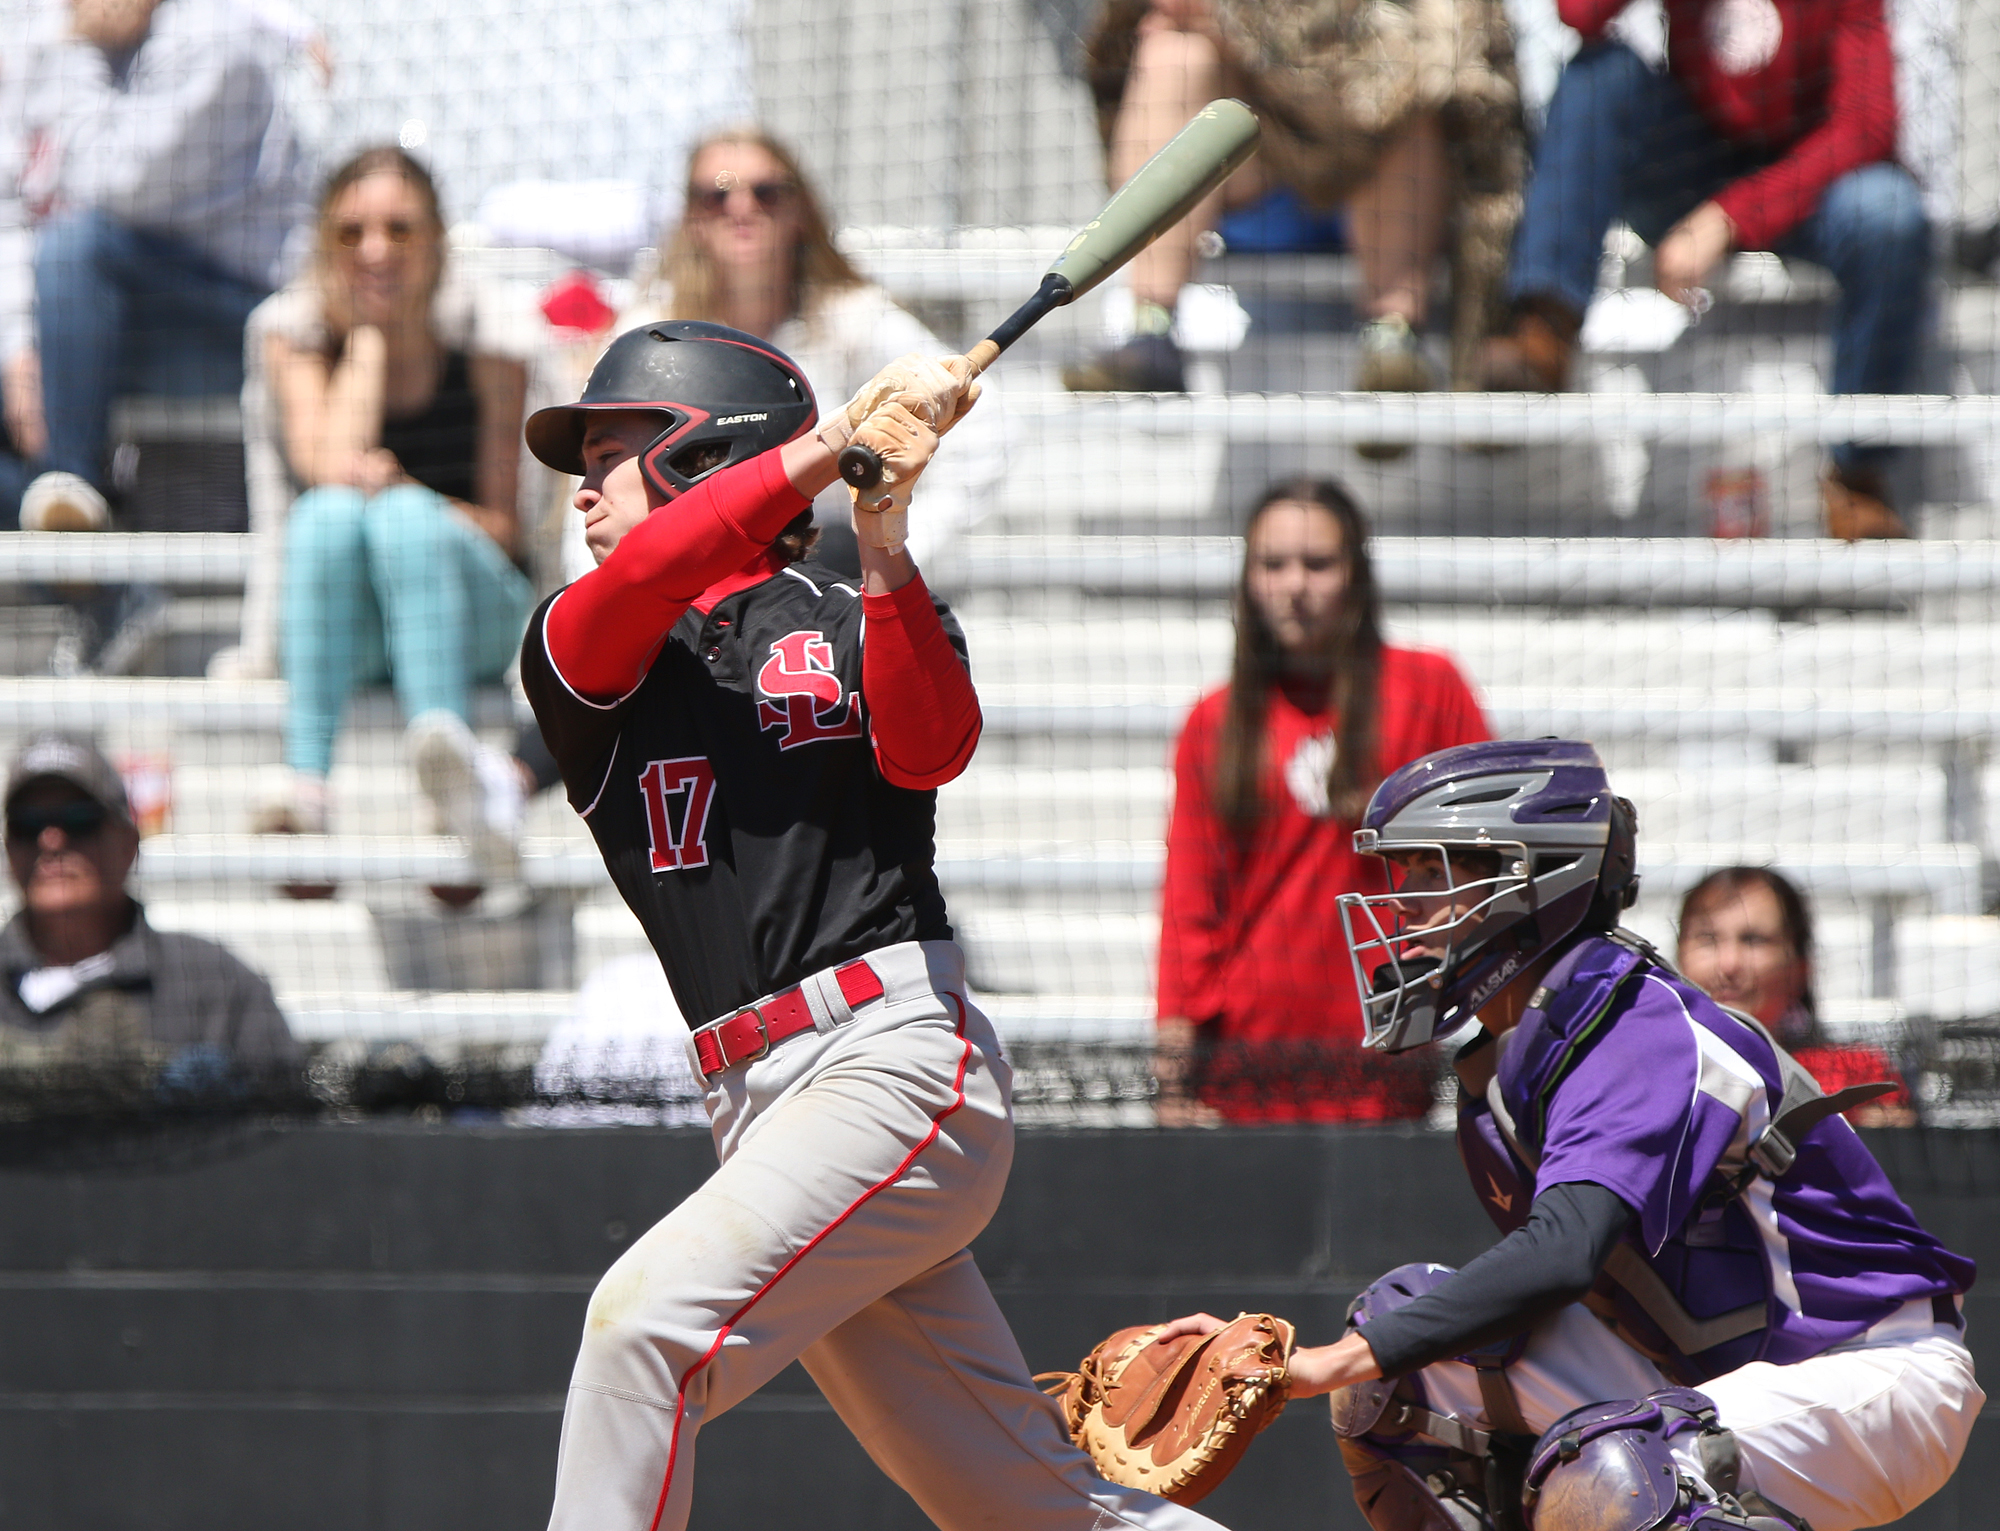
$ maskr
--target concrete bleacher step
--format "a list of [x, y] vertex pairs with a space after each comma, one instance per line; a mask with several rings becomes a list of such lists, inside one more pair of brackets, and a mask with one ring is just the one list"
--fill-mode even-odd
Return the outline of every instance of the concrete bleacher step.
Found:
[[1935, 767], [1898, 764], [1849, 766], [1714, 766], [1698, 770], [1637, 769], [1619, 772], [1614, 779], [1617, 790], [1637, 805], [1642, 840], [1733, 842], [1774, 841], [1834, 848], [1859, 842], [1881, 846], [1931, 844], [1957, 840], [1950, 819], [1945, 772]]
[[637, 919], [626, 905], [607, 890], [605, 895], [579, 905], [574, 914], [577, 971], [585, 977], [609, 961], [640, 954], [651, 955], [652, 950]]
[[297, 901], [264, 896], [246, 888], [233, 898], [181, 900], [152, 890], [158, 885], [148, 878], [141, 885], [148, 920], [157, 928], [202, 936], [221, 943], [269, 979], [285, 1007], [293, 995], [337, 989], [355, 994], [388, 990], [390, 984], [375, 923], [364, 904], [343, 899]]
[[1150, 996], [1154, 989], [1159, 923], [1155, 914], [1135, 911], [1012, 909], [973, 906], [953, 911], [954, 925], [967, 952], [969, 981], [977, 988], [1018, 992], [1111, 996]]
[[1583, 686], [1680, 687], [1696, 683], [1729, 688], [1788, 687], [1839, 695], [1886, 689], [1923, 688], [1974, 693], [2000, 690], [2000, 625], [1992, 622], [1931, 623], [1892, 617], [1825, 617], [1813, 622], [1784, 622], [1761, 613], [1657, 613], [1625, 615], [1545, 616], [1527, 611], [1430, 610], [1393, 612], [1388, 624], [1390, 639], [1451, 653], [1485, 687], [1532, 686], [1569, 683]]
[[[114, 740], [147, 730], [277, 734], [284, 725], [286, 690], [281, 680], [216, 680], [188, 677], [76, 677], [0, 676], [0, 733], [17, 735], [44, 726], [99, 732]], [[356, 697], [344, 727], [349, 730], [400, 730], [403, 719], [390, 693], [370, 690]], [[509, 693], [492, 686], [474, 694], [474, 726], [482, 730], [510, 730], [525, 713]]]
[[[1720, 541], [1703, 537], [1379, 536], [1369, 544], [1378, 584], [1388, 602], [1632, 607], [1655, 611], [1678, 607], [1843, 608], [1866, 610], [2000, 590], [2000, 541], [1840, 543], [1823, 539]], [[1069, 587], [1139, 595], [1183, 594], [1226, 598], [1240, 576], [1241, 540], [1228, 536], [1028, 536], [976, 533], [965, 538], [957, 558], [960, 584], [977, 588]]]
[[938, 835], [945, 841], [978, 840], [1013, 843], [1024, 851], [1066, 843], [1156, 840], [1163, 836], [1174, 785], [1167, 767], [983, 767], [976, 761], [961, 779], [939, 790]]
[[[1658, 890], [1683, 890], [1715, 867], [1739, 863], [1782, 866], [1813, 895], [1856, 900], [1917, 900], [1942, 913], [1977, 913], [1982, 906], [1982, 861], [1977, 847], [1957, 844], [1792, 844], [1767, 841], [1677, 842], [1655, 840], [1639, 845], [1639, 868]], [[975, 894], [1070, 895], [1116, 898], [1148, 893], [1159, 886], [1164, 851], [1157, 841], [1080, 843], [1052, 854], [1021, 853], [1011, 839], [996, 842], [940, 841], [937, 870], [948, 895], [956, 888]]]
[[[1605, 692], [1620, 693], [1619, 719], [1646, 705], [1670, 713], [1682, 701], [1704, 714], [1719, 714], [1732, 701], [1761, 710], [1774, 699], [1782, 705], [1773, 726], [1792, 737], [1837, 738], [1845, 717], [1876, 732], [1919, 738], [1976, 738], [1991, 731], [1985, 719], [2000, 691], [2000, 623], [1931, 624], [1888, 618], [1834, 618], [1800, 625], [1757, 614], [1643, 614], [1639, 616], [1540, 616], [1526, 612], [1395, 612], [1388, 623], [1390, 641], [1443, 650], [1467, 671], [1496, 710], [1528, 712], [1560, 700], [1560, 688], [1586, 688], [1592, 701]], [[1100, 610], [1070, 619], [967, 616], [965, 633], [982, 702], [993, 708], [1111, 704], [1181, 706], [1227, 679], [1235, 636], [1224, 617], [1190, 620], [1147, 610], [1125, 614]], [[1802, 707], [1831, 710], [1823, 729], [1795, 716]], [[1917, 714], [1939, 714], [1928, 729]]]
[[281, 993], [281, 1004], [294, 1035], [306, 1042], [361, 1049], [384, 1042], [419, 1042], [432, 1057], [446, 1061], [462, 1050], [539, 1044], [558, 1023], [575, 1012], [576, 995], [569, 991], [519, 990], [463, 991], [364, 990], [327, 987]]
[[1397, 442], [1471, 448], [1554, 446], [1624, 437], [1653, 441], [1728, 443], [1755, 439], [1829, 445], [1858, 438], [1887, 445], [1946, 446], [1987, 441], [2000, 429], [2000, 397], [1988, 395], [1829, 395], [1801, 390], [1749, 392], [1698, 391], [1535, 394], [1481, 393], [1365, 393], [1262, 390], [1187, 394], [1079, 394], [1010, 390], [1007, 414], [1033, 430], [1089, 427], [1165, 433], [1219, 433], [1233, 443], [1345, 447], [1357, 442]]
[[1224, 616], [1191, 619], [1164, 613], [1122, 613], [1114, 615], [1080, 615], [1066, 619], [1028, 620], [969, 616], [963, 619], [974, 679], [983, 692], [988, 685], [1015, 686], [1041, 684], [1054, 688], [1105, 683], [1168, 682], [1193, 691], [1226, 681], [1234, 646], [1233, 624]]
[[1214, 434], [1109, 430], [1078, 422], [1051, 425], [1036, 435], [1032, 453], [1016, 450], [982, 525], [995, 534], [1014, 528], [1042, 535], [1062, 529], [1075, 531], [1086, 521], [1093, 525], [1140, 521], [1185, 529], [1216, 514], [1223, 455], [1223, 442]]
[[[274, 757], [253, 761], [213, 758], [216, 752], [176, 748], [163, 757], [170, 771], [171, 805], [168, 828], [177, 835], [239, 835], [247, 832], [259, 808], [282, 801], [290, 775]], [[341, 751], [330, 777], [329, 826], [337, 832], [362, 828], [376, 836], [420, 836], [435, 833], [434, 812], [401, 752], [399, 735], [390, 749], [351, 747]], [[529, 838], [564, 837], [587, 841], [589, 832], [558, 791], [537, 796], [528, 803], [522, 832]]]
[[[2000, 692], [1880, 691], [1818, 693], [1792, 688], [1721, 690], [1694, 684], [1653, 691], [1561, 686], [1486, 688], [1482, 699], [1488, 720], [1498, 737], [1530, 738], [1551, 735], [1600, 741], [1646, 739], [1668, 749], [1725, 744], [1756, 757], [1792, 745], [1865, 743], [1950, 748], [2000, 735]], [[1017, 744], [1151, 740], [1163, 745], [1177, 733], [1197, 695], [1193, 687], [1133, 684], [1074, 687], [1054, 696], [1047, 687], [981, 687], [986, 739], [1010, 739]]]
[[[149, 890], [178, 884], [328, 882], [468, 883], [480, 881], [477, 869], [458, 841], [440, 838], [305, 836], [161, 836], [146, 842], [138, 870]], [[1811, 889], [1843, 898], [1923, 898], [1941, 913], [1976, 913], [1981, 907], [1981, 857], [1976, 846], [1945, 844], [1827, 844], [1732, 841], [1716, 843], [1651, 840], [1641, 845], [1641, 864], [1651, 878], [1682, 888], [1716, 865], [1743, 862], [1786, 866]], [[941, 839], [936, 866], [947, 893], [1133, 895], [1157, 888], [1163, 851], [1158, 840], [1082, 842], [1053, 854], [1023, 853], [1018, 836], [975, 840]], [[575, 840], [528, 841], [521, 857], [521, 880], [532, 889], [598, 889], [607, 879], [594, 847]]]
[[1901, 920], [1895, 930], [1896, 992], [1908, 1013], [1944, 1020], [1990, 1017], [1995, 1013], [2000, 993], [2000, 918], [1960, 914]]
[[[1920, 844], [1952, 841], [1945, 774], [1940, 768], [1908, 764], [1860, 766], [1722, 765], [1695, 770], [1643, 768], [1618, 772], [1616, 787], [1637, 804], [1643, 840], [1708, 842], [1768, 840], [1797, 844]], [[979, 840], [1011, 844], [1024, 854], [1065, 845], [1156, 839], [1163, 833], [1174, 788], [1168, 767], [1019, 767], [985, 769], [976, 764], [939, 794], [938, 833], [946, 841]]]
[[[342, 835], [160, 834], [143, 842], [137, 872], [146, 887], [240, 882], [249, 884], [334, 883], [478, 884], [485, 880], [461, 841], [443, 836]], [[588, 839], [560, 836], [522, 841], [519, 876], [526, 887], [553, 890], [596, 889], [609, 882], [600, 857]]]

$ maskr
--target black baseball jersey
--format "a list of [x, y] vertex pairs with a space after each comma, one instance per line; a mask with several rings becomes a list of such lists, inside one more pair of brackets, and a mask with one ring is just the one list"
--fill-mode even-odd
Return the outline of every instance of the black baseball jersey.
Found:
[[[524, 644], [521, 679], [574, 806], [587, 821], [615, 884], [644, 927], [686, 1018], [697, 1026], [816, 971], [897, 941], [951, 938], [945, 906], [934, 872], [935, 792], [893, 786], [876, 767], [861, 690], [863, 609], [859, 593], [822, 565], [806, 561], [721, 599], [707, 616], [691, 607], [680, 617], [637, 689], [621, 701], [599, 705], [573, 693], [549, 659], [544, 622], [559, 593], [535, 612]], [[963, 659], [966, 641], [950, 611], [933, 597], [949, 640]]]

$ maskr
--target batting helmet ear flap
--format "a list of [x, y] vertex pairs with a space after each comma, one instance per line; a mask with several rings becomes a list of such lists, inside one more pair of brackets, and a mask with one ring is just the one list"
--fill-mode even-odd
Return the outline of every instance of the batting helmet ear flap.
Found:
[[679, 404], [667, 427], [640, 455], [641, 473], [650, 486], [666, 500], [672, 500], [689, 487], [688, 479], [675, 473], [667, 461], [679, 444], [711, 418], [710, 412], [695, 406]]

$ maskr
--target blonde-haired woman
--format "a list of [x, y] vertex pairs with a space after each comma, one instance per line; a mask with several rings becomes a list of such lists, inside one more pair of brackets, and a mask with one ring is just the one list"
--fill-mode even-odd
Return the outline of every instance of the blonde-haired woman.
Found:
[[[767, 339], [797, 362], [821, 401], [847, 399], [891, 358], [911, 352], [940, 355], [954, 350], [867, 278], [837, 248], [821, 201], [790, 150], [759, 127], [720, 130], [697, 143], [688, 159], [683, 216], [663, 237], [657, 273], [645, 282], [615, 332], [662, 318], [707, 320]], [[954, 455], [940, 458], [926, 474], [924, 503], [911, 520], [911, 548], [917, 558], [935, 557], [945, 542], [981, 514], [1002, 469], [999, 400], [988, 383], [980, 410], [954, 438]], [[837, 485], [821, 508], [820, 520], [846, 524], [846, 493]]]
[[516, 505], [527, 370], [520, 360], [483, 345], [476, 325], [442, 325], [438, 305], [446, 251], [438, 195], [427, 170], [397, 147], [364, 150], [334, 173], [319, 206], [317, 254], [309, 273], [260, 311], [261, 362], [291, 483], [300, 491], [285, 517], [276, 620], [280, 666], [290, 688], [283, 754], [292, 774], [288, 800], [263, 816], [264, 827], [311, 832], [326, 828], [328, 779], [340, 717], [356, 687], [388, 678], [405, 710], [412, 763], [445, 831], [469, 838], [493, 870], [504, 869], [520, 792], [502, 763], [475, 744], [469, 725], [473, 686], [503, 674], [518, 647], [533, 590], [514, 560], [519, 540]]

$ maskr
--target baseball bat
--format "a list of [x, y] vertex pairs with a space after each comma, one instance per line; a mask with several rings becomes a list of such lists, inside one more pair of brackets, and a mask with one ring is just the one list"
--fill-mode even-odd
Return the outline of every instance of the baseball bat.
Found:
[[[1080, 229], [1046, 272], [1036, 293], [966, 353], [976, 377], [1042, 317], [1086, 294], [1189, 213], [1252, 154], [1261, 128], [1254, 113], [1241, 101], [1227, 98], [1210, 102], [1111, 196], [1097, 215]], [[837, 457], [842, 478], [857, 490], [873, 489], [882, 481], [880, 456], [865, 445], [849, 444]]]

